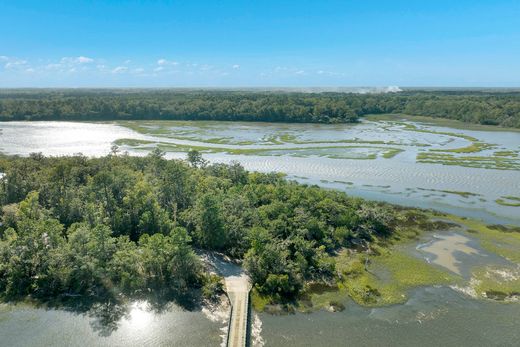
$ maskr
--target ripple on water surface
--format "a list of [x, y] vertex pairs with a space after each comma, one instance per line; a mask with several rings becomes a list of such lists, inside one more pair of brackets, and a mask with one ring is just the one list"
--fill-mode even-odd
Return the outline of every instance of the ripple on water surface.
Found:
[[372, 309], [361, 307], [351, 302], [347, 303], [346, 308], [343, 312], [331, 313], [322, 311], [310, 314], [298, 314], [287, 316], [273, 316], [266, 314], [261, 315], [263, 326], [263, 337], [267, 346], [378, 346], [516, 346], [520, 338], [520, 310], [517, 305], [507, 305], [486, 301], [473, 300], [464, 295], [446, 287], [420, 288], [412, 293], [406, 304]]

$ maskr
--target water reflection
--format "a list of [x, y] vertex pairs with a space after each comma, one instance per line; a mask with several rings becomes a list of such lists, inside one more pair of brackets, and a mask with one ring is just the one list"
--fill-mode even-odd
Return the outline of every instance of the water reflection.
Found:
[[128, 317], [130, 311], [128, 305], [117, 304], [109, 302], [103, 303], [96, 304], [89, 310], [88, 315], [90, 318], [90, 325], [95, 333], [96, 331], [101, 336], [107, 337], [119, 328], [123, 317]]
[[[520, 224], [520, 215], [517, 207], [500, 205], [496, 201], [505, 196], [520, 196], [520, 171], [476, 168], [448, 165], [416, 163], [418, 153], [431, 150], [460, 148], [471, 144], [470, 140], [449, 133], [463, 134], [496, 146], [478, 153], [449, 153], [457, 157], [472, 156], [493, 156], [494, 151], [508, 151], [516, 155], [520, 148], [520, 134], [516, 132], [471, 131], [420, 125], [416, 123], [366, 122], [356, 125], [337, 125], [207, 122], [180, 122], [138, 121], [131, 124], [148, 133], [140, 133], [125, 127], [113, 124], [66, 122], [22, 122], [0, 123], [0, 149], [3, 153], [26, 155], [32, 152], [41, 152], [46, 155], [63, 155], [81, 152], [89, 157], [108, 154], [112, 143], [120, 139], [133, 139], [121, 148], [133, 155], [145, 155], [160, 142], [167, 153], [167, 158], [184, 158], [186, 154], [182, 151], [191, 146], [202, 148], [220, 148], [217, 153], [204, 153], [205, 158], [212, 162], [240, 161], [248, 170], [267, 172], [283, 172], [304, 182], [347, 191], [351, 195], [406, 205], [437, 209], [469, 217], [482, 219], [491, 224], [501, 223]], [[263, 156], [256, 153], [246, 155], [226, 152], [222, 147], [231, 149], [264, 148]], [[393, 157], [385, 158], [379, 147], [396, 148], [404, 151]], [[368, 160], [345, 159], [361, 151], [365, 157], [376, 155], [376, 159]], [[346, 145], [363, 148], [332, 148], [338, 145]], [[271, 152], [273, 148], [283, 149], [285, 154]], [[422, 131], [411, 131], [407, 125], [415, 126]], [[518, 157], [510, 157], [508, 161], [520, 162]], [[145, 145], [140, 145], [134, 140], [146, 140]], [[325, 150], [318, 147], [330, 147]]]
[[221, 332], [222, 322], [209, 320], [200, 309], [188, 310], [172, 302], [158, 307], [147, 301], [143, 300], [124, 304], [118, 304], [111, 302], [93, 304], [88, 311], [76, 311], [68, 307], [54, 308], [22, 304], [0, 304], [0, 346], [18, 347], [47, 346], [59, 347], [80, 346], [193, 346], [217, 346], [222, 342]]
[[266, 346], [311, 346], [315, 347], [326, 346], [427, 346], [517, 346], [520, 339], [520, 308], [516, 305], [506, 305], [488, 301], [473, 300], [462, 294], [445, 287], [431, 287], [415, 289], [406, 304], [377, 308], [363, 308], [350, 301], [345, 302], [346, 309], [342, 312], [332, 313], [323, 311], [311, 314], [297, 314], [289, 316], [274, 316], [266, 314], [261, 315], [263, 326], [263, 336]]
[[130, 310], [129, 317], [128, 321], [131, 326], [136, 329], [143, 329], [147, 327], [151, 323], [153, 319], [153, 315], [150, 311], [149, 307], [147, 307], [147, 302], [140, 301], [132, 304]]

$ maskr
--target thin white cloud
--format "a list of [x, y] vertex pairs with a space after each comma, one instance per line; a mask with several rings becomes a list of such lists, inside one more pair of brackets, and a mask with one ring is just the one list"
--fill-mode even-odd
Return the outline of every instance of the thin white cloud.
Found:
[[169, 60], [162, 58], [158, 60], [157, 61], [157, 65], [163, 66], [172, 65], [170, 66], [175, 66], [179, 64], [177, 61]]
[[293, 76], [306, 76], [310, 74], [306, 71], [297, 67], [277, 66], [271, 70], [266, 71], [260, 74], [263, 77], [287, 76], [285, 77]]
[[55, 73], [61, 72], [62, 73], [72, 73], [78, 71], [78, 69], [85, 71], [90, 70], [89, 65], [94, 62], [94, 59], [84, 56], [78, 56], [76, 57], [63, 57], [57, 62], [51, 62], [45, 65], [37, 67], [35, 70], [49, 71], [53, 71]]
[[345, 76], [345, 74], [343, 73], [334, 72], [330, 71], [322, 70], [318, 70], [317, 69], [316, 74], [323, 76], [334, 76], [336, 77], [341, 76]]
[[128, 67], [123, 66], [119, 66], [115, 68], [112, 71], [112, 73], [116, 74], [123, 73], [127, 71], [128, 71]]
[[54, 70], [59, 69], [63, 66], [61, 64], [51, 63], [52, 64], [47, 64], [44, 68], [47, 70]]
[[[50, 59], [35, 58], [31, 61], [0, 54], [0, 69], [15, 76], [39, 76], [52, 79], [62, 76], [87, 76], [84, 74], [90, 74], [99, 78], [110, 75], [123, 75], [134, 78], [155, 77], [166, 77], [173, 74], [181, 78], [215, 78], [233, 75], [237, 75], [242, 68], [240, 64], [230, 62], [220, 65], [214, 65], [203, 62], [176, 61], [163, 58], [149, 62], [142, 66], [135, 66], [131, 59], [111, 61], [101, 58], [94, 58], [82, 55], [74, 56], [65, 56], [54, 60]], [[277, 66], [267, 71], [272, 78], [277, 74], [295, 76], [302, 74], [308, 75], [317, 72], [305, 71], [301, 70], [297, 67], [283, 67]]]
[[6, 64], [3, 66], [7, 69], [14, 69], [22, 67], [24, 67], [27, 65], [27, 61], [25, 60], [18, 59], [14, 58], [9, 58], [6, 60]]
[[88, 63], [90, 63], [94, 61], [92, 58], [85, 57], [83, 56], [79, 56], [81, 57], [77, 57], [76, 61], [81, 64]]
[[201, 65], [199, 69], [202, 71], [208, 71], [213, 69], [213, 66], [205, 64]]
[[71, 65], [76, 64], [86, 64], [94, 62], [94, 59], [87, 57], [83, 56], [80, 56], [76, 57], [63, 57], [60, 62], [63, 64], [67, 64]]

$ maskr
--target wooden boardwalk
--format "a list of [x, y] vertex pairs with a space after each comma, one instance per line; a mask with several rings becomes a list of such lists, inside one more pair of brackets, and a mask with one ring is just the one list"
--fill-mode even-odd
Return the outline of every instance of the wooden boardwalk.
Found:
[[232, 308], [230, 322], [228, 330], [227, 343], [227, 347], [242, 347], [246, 346], [248, 339], [249, 309], [249, 293], [251, 286], [249, 282], [249, 278], [245, 275], [233, 276], [225, 277], [225, 281], [226, 291], [231, 302]]

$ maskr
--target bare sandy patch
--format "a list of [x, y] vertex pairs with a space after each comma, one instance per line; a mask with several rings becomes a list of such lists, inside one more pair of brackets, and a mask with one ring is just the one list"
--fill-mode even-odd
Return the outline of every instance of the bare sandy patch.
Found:
[[451, 234], [447, 235], [435, 235], [435, 240], [425, 245], [418, 247], [423, 251], [435, 255], [435, 257], [431, 262], [446, 268], [459, 275], [462, 275], [460, 267], [461, 263], [455, 256], [455, 252], [461, 252], [468, 255], [476, 255], [480, 254], [479, 250], [474, 248], [469, 245], [470, 240], [469, 238], [459, 234]]

